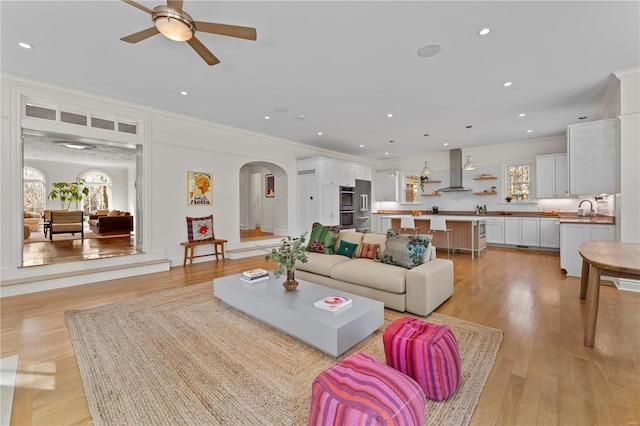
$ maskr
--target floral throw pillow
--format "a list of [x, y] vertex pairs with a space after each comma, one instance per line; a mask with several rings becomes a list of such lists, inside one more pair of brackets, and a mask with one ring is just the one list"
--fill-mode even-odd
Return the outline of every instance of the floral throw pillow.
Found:
[[431, 241], [432, 235], [397, 234], [392, 231], [388, 231], [387, 236], [386, 247], [383, 255], [381, 261], [388, 264], [404, 267], [410, 269], [423, 263]]
[[186, 217], [187, 222], [188, 240], [190, 242], [210, 241], [214, 240], [213, 225], [213, 214], [205, 217]]
[[339, 226], [324, 226], [317, 222], [312, 225], [312, 230], [307, 247], [307, 251], [326, 254], [334, 254], [334, 250], [333, 248], [337, 239], [340, 228]]

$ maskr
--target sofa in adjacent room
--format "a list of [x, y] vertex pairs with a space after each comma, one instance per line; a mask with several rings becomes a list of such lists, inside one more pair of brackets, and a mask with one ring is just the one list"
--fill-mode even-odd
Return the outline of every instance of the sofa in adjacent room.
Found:
[[381, 234], [371, 234], [342, 230], [336, 235], [330, 231], [318, 240], [316, 226], [323, 226], [315, 223], [308, 244], [308, 259], [307, 263], [297, 262], [295, 277], [328, 287], [362, 296], [383, 302], [386, 308], [426, 316], [449, 298], [453, 293], [453, 261], [436, 258], [435, 247], [430, 243], [431, 235]]
[[132, 232], [134, 228], [133, 216], [128, 212], [123, 212], [116, 210], [112, 210], [106, 214], [90, 214], [89, 225], [90, 230], [99, 235], [109, 235], [126, 234]]
[[32, 231], [37, 231], [39, 228], [41, 222], [43, 222], [41, 215], [37, 213], [24, 211], [23, 214], [23, 219], [24, 225], [28, 225], [31, 232]]

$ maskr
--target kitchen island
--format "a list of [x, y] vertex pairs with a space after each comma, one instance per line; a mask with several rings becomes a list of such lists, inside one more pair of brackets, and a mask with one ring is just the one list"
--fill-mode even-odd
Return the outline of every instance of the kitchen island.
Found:
[[[450, 240], [451, 248], [461, 251], [466, 251], [471, 252], [472, 260], [477, 252], [478, 256], [483, 250], [486, 250], [486, 220], [484, 216], [477, 215], [473, 216], [455, 215], [437, 215], [439, 217], [444, 217], [447, 222], [447, 227], [451, 229]], [[376, 215], [379, 223], [374, 225], [379, 227], [379, 232], [385, 233], [389, 228], [399, 233], [401, 218], [412, 215], [402, 215], [392, 214], [390, 215]], [[419, 234], [425, 234], [429, 232], [431, 218], [436, 215], [422, 215], [418, 216], [413, 216], [415, 225]], [[446, 247], [446, 236], [442, 233], [436, 232], [434, 235], [432, 242], [436, 247]]]

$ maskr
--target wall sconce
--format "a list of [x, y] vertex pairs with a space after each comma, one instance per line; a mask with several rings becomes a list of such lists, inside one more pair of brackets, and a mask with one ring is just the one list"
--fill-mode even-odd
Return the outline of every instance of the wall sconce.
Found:
[[393, 178], [395, 178], [397, 175], [396, 171], [393, 165], [391, 165], [388, 172], [388, 177]]
[[474, 170], [475, 168], [475, 164], [473, 163], [472, 158], [473, 157], [469, 156], [468, 155], [467, 160], [463, 168], [465, 170]]
[[421, 175], [425, 176], [431, 174], [432, 172], [431, 168], [429, 166], [429, 162], [427, 161], [425, 161], [424, 166], [422, 170]]

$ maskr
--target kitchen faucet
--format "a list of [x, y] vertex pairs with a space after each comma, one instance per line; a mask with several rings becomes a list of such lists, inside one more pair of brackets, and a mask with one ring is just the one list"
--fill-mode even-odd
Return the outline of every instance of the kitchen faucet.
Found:
[[580, 202], [578, 208], [580, 208], [583, 202], [584, 204], [585, 200], [587, 202], [590, 204], [590, 210], [589, 215], [590, 217], [593, 213], [593, 205], [591, 201], [586, 199]]

